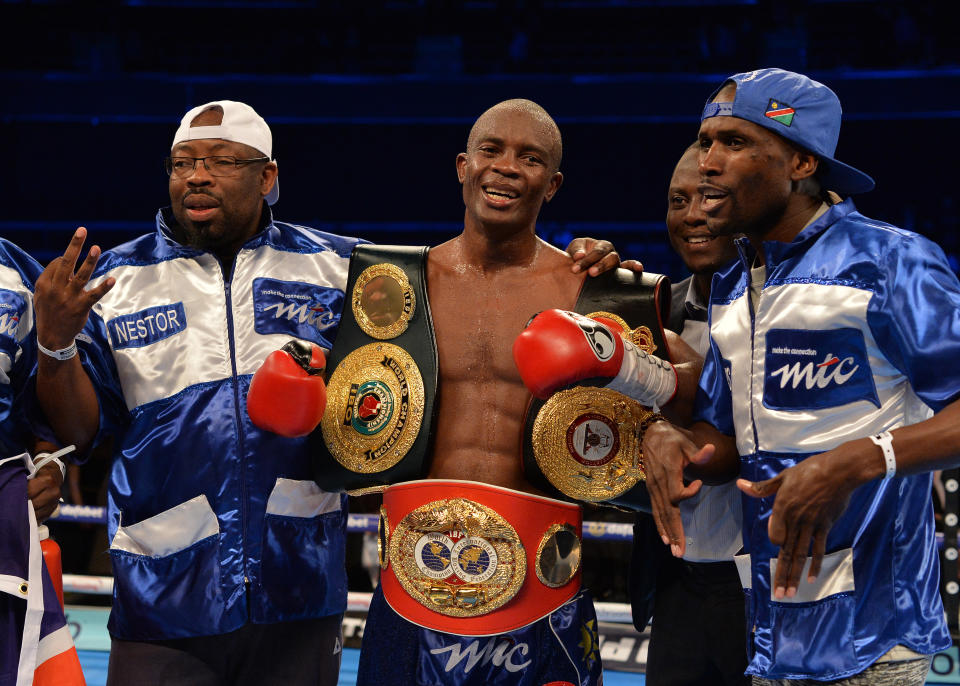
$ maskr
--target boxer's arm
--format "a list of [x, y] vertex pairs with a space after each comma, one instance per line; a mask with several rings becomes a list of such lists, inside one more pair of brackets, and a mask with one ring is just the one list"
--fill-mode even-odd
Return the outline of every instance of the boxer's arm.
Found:
[[[63, 256], [53, 259], [36, 282], [34, 302], [38, 343], [51, 350], [67, 349], [86, 324], [91, 308], [114, 286], [114, 279], [108, 278], [94, 288], [87, 290], [86, 286], [99, 258], [100, 250], [98, 246], [92, 246], [78, 271], [74, 272], [86, 235], [86, 230], [81, 227], [75, 233]], [[73, 443], [81, 454], [88, 449], [99, 428], [99, 402], [93, 385], [76, 354], [68, 360], [58, 360], [38, 350], [38, 363], [36, 379], [36, 393], [39, 404], [58, 439], [65, 445]]]
[[672, 400], [677, 390], [677, 374], [669, 362], [643, 351], [621, 337], [620, 333], [600, 322], [572, 312], [553, 309], [535, 315], [513, 343], [514, 358], [524, 384], [536, 397], [544, 399], [560, 388], [587, 380], [605, 379], [604, 386], [628, 396], [649, 407], [660, 409]]
[[[793, 597], [796, 593], [801, 573], [810, 549], [812, 558], [808, 580], [813, 581], [819, 573], [830, 529], [846, 508], [852, 493], [857, 487], [886, 474], [886, 464], [882, 449], [866, 437], [844, 443], [829, 451], [810, 457], [783, 471], [772, 479], [760, 482], [738, 480], [737, 484], [744, 493], [753, 497], [776, 495], [767, 529], [772, 543], [781, 546], [774, 586], [775, 598]], [[891, 431], [898, 477], [960, 466], [960, 399], [952, 403], [928, 420]]]
[[670, 351], [670, 360], [676, 373], [677, 381], [677, 389], [672, 400], [665, 405], [662, 409], [663, 414], [676, 424], [686, 427], [691, 422], [698, 384], [703, 366], [703, 357], [699, 354], [677, 334], [668, 330], [664, 330], [665, 338]]

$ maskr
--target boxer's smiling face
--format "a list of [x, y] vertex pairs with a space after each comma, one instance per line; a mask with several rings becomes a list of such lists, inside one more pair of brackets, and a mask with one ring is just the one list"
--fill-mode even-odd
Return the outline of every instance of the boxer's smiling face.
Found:
[[[220, 256], [232, 256], [240, 246], [256, 232], [259, 222], [264, 194], [271, 187], [276, 174], [274, 163], [260, 162], [245, 164], [227, 171], [229, 175], [211, 175], [202, 162], [196, 162], [192, 172], [186, 176], [170, 175], [169, 191], [173, 214], [179, 226], [179, 239], [186, 244], [210, 251]], [[172, 149], [170, 157], [186, 157], [231, 156], [238, 159], [262, 158], [263, 154], [244, 144], [218, 139], [200, 139], [181, 142]], [[209, 110], [197, 116], [191, 126], [218, 125], [222, 119], [222, 112]]]
[[467, 218], [482, 225], [533, 226], [543, 202], [552, 199], [562, 182], [562, 176], [557, 170], [559, 159], [559, 142], [551, 128], [528, 112], [507, 108], [488, 111], [476, 123], [471, 133], [467, 152], [459, 154], [457, 158], [458, 179], [462, 185]]
[[668, 192], [668, 206], [666, 220], [669, 238], [674, 251], [680, 256], [688, 269], [695, 274], [709, 274], [736, 257], [736, 250], [732, 236], [713, 235], [707, 227], [706, 216], [700, 207], [701, 199], [699, 192], [698, 149], [694, 147], [687, 150], [679, 162], [671, 179]]

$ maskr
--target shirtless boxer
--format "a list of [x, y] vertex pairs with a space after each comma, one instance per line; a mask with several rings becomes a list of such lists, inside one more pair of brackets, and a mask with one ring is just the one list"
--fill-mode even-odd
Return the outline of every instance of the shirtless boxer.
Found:
[[[602, 683], [593, 602], [580, 588], [577, 564], [580, 507], [544, 496], [529, 484], [522, 469], [521, 439], [529, 396], [514, 359], [513, 343], [520, 333], [536, 331], [550, 340], [575, 332], [583, 348], [587, 341], [571, 314], [546, 311], [524, 332], [530, 317], [551, 307], [573, 308], [584, 278], [572, 270], [572, 258], [536, 237], [536, 221], [542, 202], [551, 200], [560, 186], [561, 137], [555, 123], [541, 107], [527, 100], [508, 100], [490, 109], [478, 119], [456, 164], [466, 207], [463, 234], [429, 251], [427, 262], [427, 292], [438, 352], [439, 382], [429, 470], [424, 479], [392, 485], [384, 493], [381, 546], [383, 575], [369, 610], [357, 684], [586, 684]], [[263, 397], [251, 386], [252, 407], [280, 423], [291, 422], [271, 399], [284, 395], [282, 379], [271, 377]], [[691, 399], [699, 368], [687, 363], [660, 369], [671, 385], [663, 399], [670, 399], [679, 379], [682, 399]], [[370, 417], [385, 411], [372, 396], [356, 400], [357, 426], [371, 434]], [[356, 384], [354, 397], [366, 393], [367, 381]], [[557, 552], [541, 566], [540, 550]], [[573, 380], [549, 380], [557, 387]], [[335, 369], [330, 393], [339, 383]], [[683, 345], [676, 336], [669, 340], [678, 348]]]
[[[469, 486], [435, 486], [414, 503], [461, 496], [480, 500], [478, 488], [489, 492], [515, 528], [534, 519], [579, 522], [579, 507], [539, 495], [524, 476], [520, 451], [524, 418], [529, 396], [512, 357], [512, 345], [532, 315], [550, 308], [573, 308], [584, 277], [571, 271], [571, 257], [536, 237], [536, 220], [542, 204], [553, 199], [564, 179], [559, 170], [562, 151], [560, 132], [543, 108], [527, 100], [510, 100], [494, 106], [477, 120], [456, 163], [466, 208], [463, 234], [429, 251], [427, 267], [428, 289], [438, 350], [440, 388], [429, 479], [480, 482]], [[514, 631], [496, 631], [496, 622], [483, 626], [484, 617], [452, 619], [468, 627], [467, 635], [420, 626], [400, 617], [379, 588], [372, 601], [361, 657], [357, 684], [491, 684], [602, 683], [593, 604], [589, 593], [569, 586], [579, 585], [578, 578], [565, 588], [559, 606], [516, 619]], [[460, 546], [460, 561], [486, 546], [466, 544], [454, 534], [440, 540], [441, 563]], [[676, 366], [681, 381], [692, 394], [698, 369], [682, 364]], [[385, 505], [396, 491], [406, 498], [415, 489], [431, 488], [428, 481], [388, 488]], [[522, 605], [549, 588], [521, 589], [511, 606]], [[543, 529], [531, 540], [522, 540], [525, 548], [536, 547]], [[462, 573], [468, 583], [483, 575]]]

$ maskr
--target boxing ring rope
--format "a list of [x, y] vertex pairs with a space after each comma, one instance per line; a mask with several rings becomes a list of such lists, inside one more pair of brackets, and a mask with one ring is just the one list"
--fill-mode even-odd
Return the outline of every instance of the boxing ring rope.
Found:
[[[113, 595], [113, 578], [108, 576], [96, 576], [69, 574], [63, 575], [63, 591], [68, 592], [95, 595]], [[593, 521], [583, 521], [583, 538], [589, 540], [600, 540], [628, 542], [632, 540], [632, 524], [628, 523]], [[52, 521], [69, 523], [106, 524], [106, 507], [61, 504], [57, 515], [50, 517]], [[632, 620], [629, 604], [595, 601], [594, 605], [600, 621], [630, 624]], [[379, 518], [377, 514], [348, 514], [347, 531], [353, 533], [376, 532]], [[347, 610], [366, 612], [372, 596], [370, 592], [348, 592]]]
[[[957, 544], [944, 548], [944, 535], [937, 532], [937, 542], [943, 556], [943, 598], [951, 629], [955, 632], [957, 627], [960, 584], [955, 581], [958, 562]], [[67, 592], [96, 595], [113, 595], [113, 577], [63, 574], [63, 590]], [[632, 541], [632, 524], [619, 522], [583, 521], [583, 536], [584, 540]], [[50, 519], [57, 522], [72, 523], [106, 524], [106, 507], [64, 504], [60, 505], [58, 513]], [[596, 614], [601, 621], [630, 624], [632, 620], [629, 604], [595, 601]], [[352, 533], [377, 532], [378, 514], [348, 514], [347, 531]], [[956, 513], [960, 508], [960, 489], [958, 485], [959, 469], [944, 474], [947, 484], [947, 513]], [[348, 592], [348, 610], [367, 611], [372, 593]], [[958, 517], [954, 514], [946, 519], [947, 540], [958, 541]]]
[[[106, 508], [96, 506], [76, 505], [61, 503], [57, 514], [51, 517], [51, 521], [60, 522], [99, 524], [106, 524]], [[632, 540], [632, 524], [628, 523], [593, 521], [583, 521], [583, 539], [598, 540], [613, 540], [628, 541]], [[347, 531], [350, 533], [377, 532], [379, 516], [375, 514], [348, 514]]]

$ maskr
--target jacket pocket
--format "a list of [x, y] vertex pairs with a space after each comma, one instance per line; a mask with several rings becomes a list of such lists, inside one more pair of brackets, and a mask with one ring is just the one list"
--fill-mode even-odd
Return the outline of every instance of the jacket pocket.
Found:
[[345, 512], [342, 506], [343, 494], [322, 491], [315, 482], [279, 478], [269, 497], [264, 522], [261, 568], [261, 581], [268, 604], [285, 619], [335, 614], [343, 611], [346, 594], [345, 561]]
[[217, 625], [223, 610], [219, 561], [219, 523], [205, 496], [201, 495], [131, 526], [120, 526], [109, 547], [115, 576], [114, 592], [116, 600], [111, 618], [110, 630], [120, 638], [143, 639], [200, 635], [217, 632]]
[[819, 678], [835, 678], [859, 667], [854, 648], [854, 627], [855, 597], [845, 594], [827, 598], [816, 603], [802, 604], [792, 603], [786, 604], [772, 603], [770, 608], [773, 627], [774, 669], [770, 676], [774, 678], [815, 675]]
[[[819, 575], [812, 584], [807, 581], [810, 561], [809, 557], [801, 574], [797, 595], [774, 602], [772, 596], [770, 606], [772, 626], [775, 672], [773, 676], [816, 675], [821, 678], [836, 678], [859, 667], [854, 648], [855, 584], [853, 569], [853, 549], [847, 548], [825, 555]], [[777, 559], [770, 559], [770, 588], [774, 587]]]

